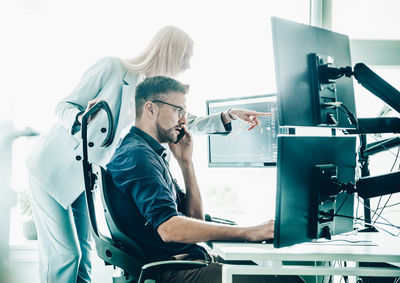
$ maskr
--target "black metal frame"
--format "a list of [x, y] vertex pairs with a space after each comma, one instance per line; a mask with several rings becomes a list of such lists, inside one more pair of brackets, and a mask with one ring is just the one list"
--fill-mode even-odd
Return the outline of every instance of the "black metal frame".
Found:
[[[371, 224], [371, 219], [370, 198], [396, 192], [400, 192], [400, 188], [398, 185], [400, 178], [400, 172], [396, 172], [374, 177], [370, 177], [369, 164], [369, 156], [382, 151], [399, 145], [398, 139], [391, 138], [371, 144], [367, 144], [366, 134], [379, 133], [400, 133], [400, 119], [396, 117], [379, 117], [377, 118], [371, 118], [357, 119], [356, 125], [356, 129], [350, 129], [346, 131], [349, 134], [359, 134], [360, 140], [359, 161], [361, 165], [361, 177], [356, 184], [358, 195], [364, 199], [364, 219], [367, 224]], [[395, 110], [400, 113], [400, 92], [392, 86], [363, 63], [357, 63], [354, 67], [348, 66], [342, 68], [330, 67], [329, 64], [319, 66], [314, 72], [318, 72], [318, 76], [326, 78], [328, 81], [335, 80], [343, 75], [349, 78], [353, 76], [362, 86], [390, 106]]]

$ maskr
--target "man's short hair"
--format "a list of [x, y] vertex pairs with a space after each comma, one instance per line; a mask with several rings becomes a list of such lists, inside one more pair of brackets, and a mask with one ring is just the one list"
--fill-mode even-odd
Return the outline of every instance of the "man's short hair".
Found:
[[165, 100], [170, 92], [181, 92], [182, 94], [186, 94], [188, 90], [188, 85], [183, 84], [174, 79], [168, 77], [160, 76], [153, 77], [147, 78], [136, 87], [135, 100], [135, 107], [136, 117], [140, 118], [142, 114], [144, 105], [146, 101], [153, 100]]

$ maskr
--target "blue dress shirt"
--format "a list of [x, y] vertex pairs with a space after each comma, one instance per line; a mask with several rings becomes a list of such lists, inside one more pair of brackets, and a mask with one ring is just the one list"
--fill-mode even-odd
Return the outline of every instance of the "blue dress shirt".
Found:
[[157, 232], [158, 227], [173, 216], [182, 215], [184, 211], [183, 202], [185, 195], [176, 184], [169, 171], [168, 164], [165, 158], [165, 148], [149, 135], [134, 126], [121, 142], [107, 167], [107, 171], [111, 176], [115, 186], [115, 190], [110, 196], [110, 205], [116, 215], [116, 219], [124, 233], [131, 238], [143, 249], [148, 261], [166, 260], [175, 255], [182, 254], [190, 254], [192, 258], [207, 259], [206, 251], [201, 247], [195, 244], [173, 243], [164, 243]]

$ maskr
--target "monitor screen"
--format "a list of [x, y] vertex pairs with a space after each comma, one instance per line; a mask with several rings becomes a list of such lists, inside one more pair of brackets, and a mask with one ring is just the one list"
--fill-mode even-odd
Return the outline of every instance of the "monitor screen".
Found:
[[232, 121], [232, 132], [228, 135], [224, 136], [220, 135], [208, 135], [208, 158], [210, 167], [254, 167], [275, 166], [277, 155], [277, 134], [288, 134], [293, 132], [293, 129], [279, 127], [277, 116], [276, 93], [256, 96], [213, 100], [206, 101], [207, 113], [212, 114], [224, 111], [230, 108], [238, 108], [252, 110], [262, 112], [271, 112], [272, 116], [259, 117], [260, 125], [248, 132], [249, 125], [239, 119]]
[[325, 237], [353, 230], [353, 218], [354, 194], [332, 190], [318, 178], [318, 173], [322, 170], [334, 180], [334, 184], [354, 183], [356, 163], [356, 142], [355, 137], [315, 137], [293, 136], [283, 136], [278, 138], [277, 182], [275, 223], [274, 234], [274, 247], [283, 247], [298, 243], [310, 241], [311, 239]]
[[317, 126], [337, 128], [356, 128], [350, 122], [343, 108], [329, 107], [326, 103], [339, 102], [346, 106], [352, 114], [356, 115], [354, 92], [352, 80], [344, 76], [337, 79], [327, 81], [319, 76], [319, 66], [343, 67], [351, 66], [350, 46], [348, 36], [312, 26], [293, 22], [279, 18], [273, 17], [271, 21], [272, 27], [275, 68], [279, 109], [280, 126]]

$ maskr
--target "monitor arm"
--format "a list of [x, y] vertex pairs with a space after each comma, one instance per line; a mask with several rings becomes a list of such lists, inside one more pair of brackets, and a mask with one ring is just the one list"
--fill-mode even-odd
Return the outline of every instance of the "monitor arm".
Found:
[[[351, 116], [353, 115], [342, 102], [337, 100], [336, 80], [344, 76], [350, 78], [353, 76], [361, 85], [394, 109], [400, 113], [400, 92], [379, 76], [363, 63], [358, 63], [352, 68], [351, 66], [337, 67], [334, 64], [334, 58], [328, 55], [314, 53], [310, 53], [308, 57], [311, 76], [311, 90], [313, 93], [313, 116], [317, 125], [326, 125], [333, 126], [338, 125], [338, 108], [342, 107], [347, 113], [351, 123], [357, 127], [356, 131], [366, 132], [365, 128], [369, 128], [366, 131], [381, 132], [382, 128], [374, 127], [378, 122], [389, 125], [384, 129], [390, 132], [399, 132], [399, 121], [371, 121], [361, 121], [358, 124]], [[399, 118], [391, 118], [394, 119], [400, 120]], [[379, 118], [382, 120], [387, 118]]]
[[363, 63], [357, 63], [353, 69], [349, 66], [339, 68], [333, 66], [329, 63], [318, 65], [318, 72], [319, 82], [322, 84], [326, 84], [331, 83], [335, 80], [343, 76], [350, 78], [352, 76], [365, 88], [378, 97], [390, 106], [400, 114], [400, 92], [378, 75], [369, 68]]
[[[320, 84], [328, 84], [341, 77], [345, 76], [349, 78], [353, 76], [361, 85], [386, 103], [400, 114], [400, 92], [379, 76], [363, 63], [357, 63], [353, 69], [349, 66], [340, 68], [333, 66], [331, 57], [325, 60], [321, 60], [321, 55], [313, 55], [320, 60], [317, 67], [318, 73], [318, 80]], [[400, 173], [396, 172], [374, 177], [369, 177], [369, 171], [366, 170], [356, 184], [356, 190], [359, 195], [365, 199], [392, 193], [400, 192]], [[399, 133], [400, 129], [399, 118], [390, 117], [392, 118], [383, 118], [359, 119], [359, 129], [346, 131], [350, 133], [363, 134], [380, 132], [393, 133]], [[372, 144], [367, 144], [365, 137], [361, 139], [361, 153], [362, 157], [366, 163], [363, 169], [368, 169], [368, 156], [395, 146], [399, 146], [399, 138], [389, 139]]]
[[353, 75], [358, 82], [365, 88], [375, 95], [381, 99], [399, 113], [400, 113], [400, 92], [379, 76], [364, 64], [362, 63], [357, 63], [354, 67]]
[[[343, 76], [350, 78], [353, 76], [361, 85], [386, 103], [399, 113], [400, 113], [400, 92], [375, 73], [363, 63], [357, 63], [353, 69], [349, 66], [339, 68], [334, 66], [326, 60], [325, 63], [318, 66], [318, 73], [319, 83], [326, 85], [332, 83], [337, 79]], [[358, 125], [357, 129], [350, 129], [346, 130], [347, 133], [352, 134], [384, 133], [400, 133], [400, 119], [396, 117], [378, 117], [376, 118], [359, 118], [357, 123]], [[353, 125], [355, 123], [351, 121]]]

